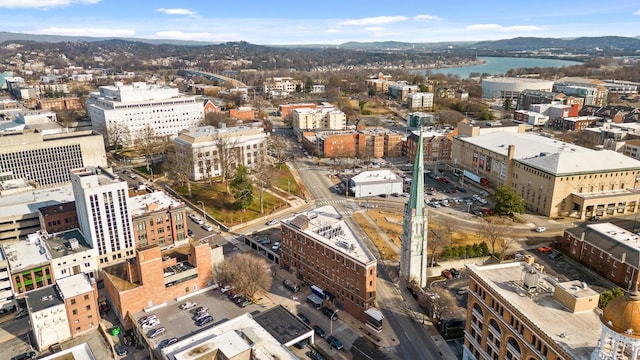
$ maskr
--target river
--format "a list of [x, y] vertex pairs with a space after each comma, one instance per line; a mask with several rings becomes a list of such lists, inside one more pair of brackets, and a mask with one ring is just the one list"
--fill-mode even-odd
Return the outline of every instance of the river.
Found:
[[418, 70], [418, 73], [425, 75], [428, 70], [435, 74], [445, 74], [456, 75], [466, 79], [472, 73], [486, 73], [494, 75], [504, 75], [508, 70], [516, 68], [551, 67], [562, 67], [582, 64], [581, 62], [566, 60], [551, 59], [531, 58], [509, 57], [477, 57], [485, 63], [477, 65], [460, 67], [455, 67], [426, 70]]

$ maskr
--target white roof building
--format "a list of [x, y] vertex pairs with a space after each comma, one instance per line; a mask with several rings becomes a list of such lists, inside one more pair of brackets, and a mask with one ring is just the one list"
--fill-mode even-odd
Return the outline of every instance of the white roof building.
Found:
[[387, 169], [371, 171], [365, 171], [351, 178], [349, 182], [349, 190], [353, 193], [356, 198], [360, 197], [384, 195], [398, 194], [403, 192], [403, 179], [393, 172]]

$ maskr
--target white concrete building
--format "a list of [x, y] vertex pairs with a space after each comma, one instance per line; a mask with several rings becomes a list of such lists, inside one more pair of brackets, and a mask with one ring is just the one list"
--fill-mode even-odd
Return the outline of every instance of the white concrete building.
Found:
[[538, 112], [526, 110], [516, 110], [514, 113], [514, 120], [523, 121], [530, 125], [537, 126], [544, 126], [549, 120], [549, 116], [545, 116], [545, 115]]
[[502, 77], [490, 77], [482, 79], [482, 97], [485, 99], [509, 99], [517, 101], [519, 93], [526, 90], [551, 91], [553, 87], [553, 81], [528, 78]]
[[249, 169], [264, 165], [267, 135], [262, 127], [254, 127], [244, 126], [225, 128], [217, 128], [210, 126], [201, 126], [183, 130], [174, 140], [177, 156], [180, 161], [189, 165], [191, 179], [196, 181], [222, 175], [223, 157], [226, 157], [234, 169], [239, 165], [244, 165]]
[[101, 267], [135, 257], [135, 247], [131, 214], [129, 208], [128, 185], [126, 181], [100, 167], [88, 167], [71, 171], [71, 179], [80, 229], [85, 238], [89, 241], [90, 247], [98, 250], [98, 266]]
[[296, 92], [296, 90], [299, 86], [300, 91], [303, 92], [305, 86], [304, 82], [299, 80], [295, 80], [290, 77], [274, 77], [269, 81], [265, 82], [263, 86], [263, 93], [268, 96], [287, 96], [288, 94]]
[[401, 178], [390, 170], [384, 169], [385, 170], [370, 171], [366, 171], [359, 174], [350, 179], [349, 184], [349, 190], [353, 193], [356, 198], [362, 197], [382, 195], [399, 194], [403, 192], [403, 179]]
[[433, 110], [434, 97], [434, 93], [424, 92], [419, 92], [417, 93], [411, 93], [407, 95], [407, 104], [410, 109], [423, 109], [429, 111]]
[[295, 109], [293, 112], [293, 119], [292, 123], [294, 130], [313, 130], [317, 129], [334, 130], [345, 130], [347, 122], [346, 114], [340, 110], [334, 107], [323, 107], [313, 109], [305, 108]]
[[99, 256], [97, 248], [91, 248], [78, 229], [75, 229], [54, 234], [42, 234], [39, 239], [46, 247], [51, 259], [51, 266], [54, 277], [57, 281], [60, 279], [83, 273], [88, 275], [92, 279], [96, 278], [98, 269], [98, 260]]
[[67, 339], [71, 338], [71, 333], [65, 306], [65, 302], [55, 284], [47, 287], [31, 290], [26, 298], [33, 335], [34, 347], [40, 350], [45, 349], [51, 345], [62, 342]]
[[15, 304], [15, 302], [11, 285], [11, 276], [8, 259], [5, 256], [4, 248], [0, 247], [0, 309], [8, 309], [12, 308]]
[[115, 86], [102, 86], [99, 93], [92, 93], [87, 103], [87, 111], [95, 128], [103, 132], [107, 138], [110, 127], [117, 123], [125, 126], [129, 129], [131, 136], [131, 146], [147, 127], [152, 127], [155, 137], [165, 137], [173, 139], [183, 129], [198, 125], [204, 120], [204, 110], [201, 102], [197, 97], [181, 95], [177, 88], [164, 87], [142, 83], [133, 83], [133, 85], [123, 85], [117, 82]]

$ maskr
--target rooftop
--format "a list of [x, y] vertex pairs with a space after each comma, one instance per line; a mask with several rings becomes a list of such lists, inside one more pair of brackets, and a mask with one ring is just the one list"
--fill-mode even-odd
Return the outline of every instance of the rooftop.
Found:
[[514, 308], [519, 317], [528, 319], [538, 328], [540, 333], [547, 336], [575, 359], [588, 359], [600, 339], [601, 323], [597, 314], [593, 311], [573, 313], [554, 300], [552, 290], [556, 284], [554, 280], [542, 274], [538, 284], [537, 292], [529, 296], [522, 286], [523, 272], [529, 266], [524, 262], [511, 263], [483, 266], [473, 264], [467, 265], [473, 276], [485, 283], [503, 304], [508, 304]]
[[309, 237], [330, 247], [363, 264], [376, 261], [367, 247], [363, 245], [333, 206], [324, 206], [294, 216], [283, 221], [285, 226], [289, 226], [303, 232]]
[[[219, 351], [227, 358], [231, 359], [235, 356], [244, 352], [252, 352], [252, 357], [259, 360], [286, 359], [299, 359], [285, 347], [255, 320], [248, 314], [244, 314], [233, 319], [225, 321], [218, 325], [208, 328], [163, 349], [163, 353], [168, 359], [183, 360], [196, 360], [217, 358], [213, 356]], [[314, 330], [309, 329], [309, 334]]]
[[10, 217], [34, 213], [38, 212], [40, 208], [47, 206], [55, 205], [74, 201], [71, 183], [69, 183], [63, 186], [43, 189], [29, 189], [32, 191], [26, 191], [10, 195], [0, 197], [0, 208], [2, 208], [2, 217]]
[[282, 344], [286, 344], [299, 338], [304, 335], [309, 333], [312, 329], [289, 311], [281, 305], [279, 305], [255, 315], [254, 320], [270, 333], [276, 340]]
[[65, 213], [71, 211], [76, 211], [75, 202], [72, 201], [70, 202], [46, 206], [39, 208], [39, 212], [41, 213], [44, 218], [50, 215], [54, 215], [60, 213]]
[[41, 236], [40, 241], [45, 244], [52, 259], [54, 259], [85, 251], [92, 250], [92, 248], [78, 229], [73, 229], [68, 231], [57, 233], [51, 235]]
[[[514, 158], [520, 162], [527, 165], [555, 175], [564, 175], [580, 173], [589, 173], [631, 169], [640, 170], [640, 161], [628, 157], [611, 150], [594, 150], [538, 135], [526, 133], [494, 132], [479, 136], [459, 138], [460, 141], [466, 142], [505, 156], [507, 155], [509, 145], [515, 145], [515, 151]], [[588, 157], [590, 161], [583, 161]]]
[[64, 278], [58, 279], [56, 281], [56, 285], [58, 286], [63, 297], [67, 299], [91, 292], [95, 289], [94, 288], [88, 277], [84, 273], [80, 273], [75, 275]]
[[35, 289], [27, 293], [27, 303], [29, 307], [29, 312], [31, 313], [41, 311], [51, 307], [59, 305], [64, 304], [64, 302], [59, 293], [57, 289], [56, 285], [51, 285], [46, 287]]
[[611, 223], [595, 223], [564, 230], [579, 240], [584, 232], [584, 241], [604, 251], [621, 263], [624, 257], [626, 262], [635, 266], [640, 263], [640, 236]]
[[402, 182], [402, 178], [401, 178], [390, 170], [386, 169], [370, 171], [364, 171], [357, 175], [351, 178], [351, 180], [360, 185], [380, 183], [398, 182]]
[[156, 191], [151, 193], [145, 193], [142, 195], [134, 196], [129, 198], [129, 209], [130, 209], [132, 218], [146, 215], [151, 212], [172, 209], [180, 206], [184, 206], [184, 204], [174, 199], [167, 194], [161, 191]]
[[108, 168], [89, 166], [84, 168], [71, 170], [73, 171], [71, 172], [81, 178], [91, 178], [91, 183], [83, 183], [84, 187], [91, 187], [92, 185], [101, 186], [125, 182], [126, 181], [122, 179]]
[[11, 272], [14, 273], [50, 263], [50, 258], [51, 256], [44, 246], [37, 240], [38, 236], [29, 236], [28, 240], [21, 240], [10, 243], [4, 245], [4, 250], [10, 265]]
[[516, 82], [521, 83], [553, 83], [553, 81], [551, 80], [537, 79], [532, 78], [516, 77], [488, 77], [483, 79], [483, 81], [497, 82], [506, 83], [512, 83]]

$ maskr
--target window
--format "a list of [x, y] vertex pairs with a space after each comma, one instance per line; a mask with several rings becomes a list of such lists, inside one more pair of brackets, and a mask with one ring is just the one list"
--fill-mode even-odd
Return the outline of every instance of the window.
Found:
[[84, 294], [84, 298], [85, 302], [87, 300], [89, 300], [89, 296], [87, 293], [85, 296]]
[[72, 304], [70, 305], [75, 305], [76, 304], [76, 300], [75, 299], [71, 299], [70, 303]]
[[87, 311], [91, 310], [91, 305], [87, 305], [86, 308], [86, 310], [89, 310]]
[[77, 315], [78, 313], [77, 309], [73, 309], [72, 312], [73, 315]]

